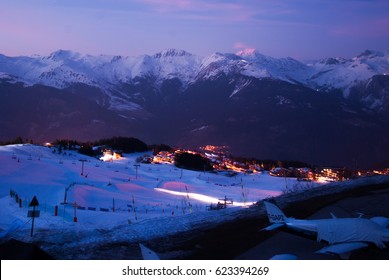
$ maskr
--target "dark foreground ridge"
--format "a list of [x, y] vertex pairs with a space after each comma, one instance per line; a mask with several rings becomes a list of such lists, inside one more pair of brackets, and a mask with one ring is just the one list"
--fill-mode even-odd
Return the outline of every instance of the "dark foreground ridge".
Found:
[[7, 241], [1, 244], [0, 245], [0, 259], [3, 260], [52, 260], [53, 258], [48, 254], [36, 245], [31, 243], [23, 242], [12, 238]]

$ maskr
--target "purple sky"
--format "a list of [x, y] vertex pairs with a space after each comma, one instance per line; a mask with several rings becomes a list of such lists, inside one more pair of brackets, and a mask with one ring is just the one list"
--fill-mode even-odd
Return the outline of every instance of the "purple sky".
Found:
[[66, 49], [88, 54], [134, 55], [152, 54], [168, 48], [182, 49], [198, 55], [209, 55], [215, 52], [234, 52], [246, 48], [254, 48], [264, 54], [276, 57], [285, 57], [290, 56], [301, 60], [339, 56], [347, 58], [355, 56], [366, 49], [381, 50], [389, 50], [389, 0], [243, 0], [239, 1], [225, 0], [60, 0], [0, 0], [0, 53], [11, 56], [36, 54], [45, 55], [59, 49]]

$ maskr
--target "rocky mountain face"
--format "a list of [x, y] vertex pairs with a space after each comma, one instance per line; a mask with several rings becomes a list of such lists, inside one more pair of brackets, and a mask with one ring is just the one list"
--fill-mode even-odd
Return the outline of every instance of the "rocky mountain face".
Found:
[[58, 51], [47, 57], [8, 57], [0, 55], [0, 113], [0, 140], [8, 140], [20, 136], [40, 142], [62, 138], [88, 140], [121, 135], [138, 137], [148, 143], [163, 143], [186, 147], [197, 147], [204, 144], [229, 145], [232, 154], [262, 158], [301, 160], [315, 164], [327, 165], [368, 166], [386, 164], [389, 154], [389, 100], [389, 53], [366, 51], [353, 59], [330, 58], [307, 65], [291, 58], [273, 58], [260, 54], [253, 50], [247, 50], [232, 54], [218, 53], [202, 58], [180, 50], [170, 49], [151, 56], [147, 55], [136, 57], [108, 56], [90, 56], [68, 51]]

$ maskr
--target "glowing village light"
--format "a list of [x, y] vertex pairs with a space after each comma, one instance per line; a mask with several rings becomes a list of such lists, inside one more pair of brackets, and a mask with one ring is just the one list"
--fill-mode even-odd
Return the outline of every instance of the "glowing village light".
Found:
[[104, 151], [103, 154], [103, 156], [99, 158], [100, 160], [105, 161], [109, 161], [118, 160], [122, 159], [122, 156], [118, 153], [110, 151]]

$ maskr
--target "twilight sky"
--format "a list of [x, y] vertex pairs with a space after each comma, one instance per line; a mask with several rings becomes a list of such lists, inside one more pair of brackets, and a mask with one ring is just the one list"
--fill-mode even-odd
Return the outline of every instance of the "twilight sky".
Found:
[[255, 48], [261, 53], [275, 57], [285, 57], [290, 56], [301, 60], [340, 56], [349, 58], [357, 55], [366, 49], [381, 50], [389, 50], [389, 0], [222, 0], [0, 0], [0, 53], [11, 56], [38, 54], [45, 55], [59, 49], [73, 50], [86, 54], [136, 55], [152, 54], [168, 48], [184, 49], [194, 54], [205, 56], [217, 52], [235, 52], [245, 48]]

